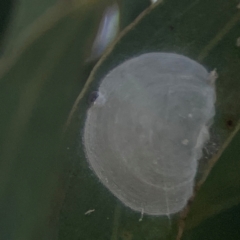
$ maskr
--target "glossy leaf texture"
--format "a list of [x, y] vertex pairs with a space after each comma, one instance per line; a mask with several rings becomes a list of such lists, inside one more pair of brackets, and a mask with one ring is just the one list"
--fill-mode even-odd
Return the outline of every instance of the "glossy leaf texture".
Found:
[[40, 2], [39, 0], [35, 0], [31, 1], [27, 0], [22, 0], [24, 1], [14, 1], [13, 4], [13, 10], [4, 43], [6, 43], [4, 47], [10, 49], [14, 48], [15, 45], [18, 45], [25, 41], [29, 36], [31, 29], [31, 25], [38, 19], [45, 18], [47, 17], [43, 15], [49, 15], [47, 14], [51, 12], [51, 7], [55, 8], [54, 7], [54, 3], [56, 3], [59, 1], [55, 0], [44, 0]]
[[[63, 174], [66, 159], [59, 155], [64, 125], [72, 105], [85, 82], [85, 62], [89, 54], [103, 12], [108, 5], [110, 1], [58, 1], [54, 2], [46, 1], [25, 1], [16, 7], [16, 16], [21, 16], [25, 11], [20, 30], [19, 22], [12, 22], [11, 27], [14, 33], [6, 43], [6, 50], [0, 61], [0, 93], [1, 99], [0, 142], [0, 238], [9, 240], [22, 239], [26, 240], [35, 239], [57, 239], [57, 222], [60, 205], [63, 197]], [[42, 7], [38, 10], [34, 3]], [[29, 16], [31, 9], [33, 16]]]
[[120, 28], [123, 29], [134, 21], [146, 8], [150, 6], [151, 3], [150, 0], [134, 0], [130, 1], [126, 0], [117, 0], [118, 4], [119, 4], [121, 16], [120, 21]]
[[[214, 215], [238, 203], [239, 193], [239, 186], [234, 182], [239, 181], [238, 171], [231, 172], [232, 166], [238, 166], [236, 156], [232, 160], [234, 164], [226, 167], [215, 176], [214, 184], [207, 190], [218, 196], [222, 190], [217, 181], [228, 183], [231, 188], [232, 194], [225, 194], [220, 197], [221, 203], [216, 209], [210, 201], [208, 193], [198, 192], [201, 185], [204, 190], [204, 183], [213, 165], [219, 160], [226, 162], [224, 155], [232, 146], [231, 141], [238, 129], [237, 125], [240, 117], [239, 74], [240, 49], [236, 43], [240, 35], [240, 11], [237, 6], [239, 1], [212, 0], [214, 1], [198, 0], [194, 1], [186, 0], [179, 2], [172, 0], [166, 0], [153, 5], [147, 9], [140, 17], [126, 28], [115, 42], [102, 57], [93, 70], [74, 106], [68, 120], [66, 134], [66, 143], [71, 150], [66, 155], [73, 163], [68, 189], [62, 211], [60, 222], [60, 239], [79, 239], [82, 235], [84, 239], [161, 239], [180, 239], [183, 230], [188, 228], [187, 215], [192, 206], [194, 210], [192, 217], [197, 225], [204, 219]], [[109, 191], [105, 189], [91, 170], [85, 157], [82, 144], [82, 130], [88, 106], [88, 99], [92, 91], [96, 91], [101, 80], [111, 69], [128, 59], [147, 52], [169, 52], [181, 54], [199, 62], [210, 72], [216, 70], [218, 77], [216, 83], [217, 94], [216, 113], [211, 131], [211, 139], [203, 151], [204, 155], [200, 162], [196, 185], [195, 199], [191, 199], [189, 204], [183, 212], [174, 216], [156, 217], [144, 216], [143, 221], [139, 222], [140, 213], [134, 212], [122, 205]], [[203, 202], [209, 202], [210, 211], [204, 208]], [[95, 210], [89, 215], [83, 214], [91, 209]], [[220, 165], [216, 164], [214, 169], [218, 169]], [[233, 204], [233, 194], [236, 201]]]
[[212, 170], [206, 181], [197, 194], [195, 200], [194, 200], [186, 219], [185, 231], [182, 239], [186, 240], [191, 239], [212, 239], [216, 240], [227, 239], [231, 240], [238, 239], [240, 235], [239, 227], [240, 195], [240, 189], [239, 172], [240, 166], [239, 155], [240, 151], [239, 150], [240, 132], [238, 132], [228, 147], [224, 152]]

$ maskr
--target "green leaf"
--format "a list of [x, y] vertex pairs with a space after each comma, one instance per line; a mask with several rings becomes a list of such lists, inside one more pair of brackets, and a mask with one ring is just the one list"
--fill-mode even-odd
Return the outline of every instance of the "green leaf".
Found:
[[[60, 226], [60, 239], [97, 239], [175, 239], [177, 235], [178, 221], [182, 215], [178, 215], [169, 219], [163, 216], [157, 217], [144, 216], [143, 222], [139, 222], [140, 214], [132, 211], [124, 206], [107, 190], [102, 185], [89, 167], [84, 154], [81, 141], [81, 130], [84, 124], [86, 111], [88, 107], [87, 100], [91, 92], [96, 90], [101, 79], [113, 68], [127, 59], [140, 54], [153, 51], [166, 52], [172, 52], [185, 55], [201, 63], [209, 72], [216, 69], [219, 76], [216, 83], [217, 91], [216, 114], [211, 131], [211, 139], [204, 152], [204, 156], [199, 167], [198, 182], [202, 184], [211, 166], [217, 161], [221, 154], [215, 155], [226, 148], [230, 141], [240, 117], [240, 85], [238, 80], [239, 72], [240, 48], [235, 44], [240, 34], [239, 24], [240, 20], [240, 12], [237, 7], [238, 1], [212, 0], [214, 1], [198, 0], [194, 1], [184, 0], [179, 3], [173, 0], [167, 0], [148, 8], [142, 16], [125, 30], [108, 50], [93, 70], [85, 86], [79, 96], [73, 108], [68, 121], [68, 127], [66, 131], [66, 140], [71, 150], [67, 155], [73, 162], [69, 185], [61, 215]], [[224, 170], [228, 172], [229, 183], [234, 183], [231, 173], [231, 167]], [[202, 206], [196, 205], [195, 217], [203, 211]], [[90, 209], [96, 209], [89, 217], [83, 214]], [[217, 211], [230, 207], [230, 203], [223, 205]], [[229, 196], [224, 196], [222, 201], [228, 201]], [[233, 185], [231, 190], [235, 191], [238, 186]], [[209, 201], [206, 195], [203, 201]], [[224, 176], [220, 175], [216, 179], [220, 179]], [[215, 214], [215, 210], [209, 214]], [[215, 186], [216, 190], [220, 188]]]
[[35, 0], [24, 0], [20, 1], [15, 1], [14, 4], [15, 4], [13, 13], [5, 43], [9, 48], [13, 48], [14, 44], [18, 44], [21, 38], [23, 38], [22, 41], [25, 41], [28, 36], [27, 34], [27, 30], [31, 25], [33, 23], [39, 18], [43, 16], [45, 13], [47, 16], [47, 13], [54, 4], [58, 2], [58, 0], [41, 0], [43, 1]]
[[185, 234], [183, 238], [185, 240], [203, 240], [201, 239], [208, 240], [222, 240], [226, 239], [233, 240], [239, 239], [240, 232], [239, 229], [239, 223], [240, 205], [239, 205], [232, 208], [214, 216], [209, 219], [205, 221], [200, 225], [189, 232], [188, 231], [186, 236]]
[[192, 239], [227, 239], [238, 239], [240, 235], [239, 231], [240, 191], [240, 175], [239, 177], [240, 167], [239, 155], [240, 153], [239, 147], [240, 137], [240, 133], [239, 131], [228, 147], [224, 152], [212, 170], [206, 181], [197, 194], [192, 205], [189, 213], [187, 216], [185, 229], [186, 231], [183, 236], [183, 240]]
[[10, 0], [2, 0], [0, 3], [0, 45], [1, 47], [2, 43], [7, 27], [9, 21], [13, 6], [13, 0], [9, 1]]
[[[57, 219], [61, 202], [63, 197], [63, 173], [66, 159], [59, 155], [64, 125], [72, 105], [85, 81], [84, 71], [85, 61], [89, 55], [92, 44], [103, 12], [109, 1], [101, 1], [89, 0], [87, 1], [58, 1], [49, 8], [45, 6], [47, 12], [37, 14], [33, 17], [30, 26], [20, 30], [18, 34], [24, 36], [15, 39], [14, 51], [6, 52], [0, 61], [0, 94], [1, 98], [0, 143], [0, 239], [14, 240], [19, 239], [29, 240], [34, 239], [55, 239]], [[24, 1], [22, 7], [30, 7], [29, 2]]]
[[147, 8], [150, 4], [150, 0], [130, 0], [132, 1], [124, 0], [117, 0], [118, 3], [120, 7], [120, 12], [121, 16], [120, 21], [120, 28], [123, 29], [135, 20], [137, 16]]

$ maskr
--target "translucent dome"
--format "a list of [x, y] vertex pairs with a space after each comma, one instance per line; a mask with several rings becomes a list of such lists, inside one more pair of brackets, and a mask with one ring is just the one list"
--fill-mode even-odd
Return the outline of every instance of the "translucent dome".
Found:
[[83, 143], [85, 147], [85, 152], [90, 165], [100, 180], [122, 203], [134, 210], [139, 211], [152, 215], [168, 215], [182, 210], [192, 194], [199, 158], [201, 158], [203, 145], [209, 138], [208, 130], [210, 121], [214, 115], [215, 89], [209, 78], [209, 73], [198, 63], [184, 56], [168, 53], [147, 53], [126, 61], [115, 68], [101, 81], [98, 91], [98, 96], [88, 111], [84, 129]]

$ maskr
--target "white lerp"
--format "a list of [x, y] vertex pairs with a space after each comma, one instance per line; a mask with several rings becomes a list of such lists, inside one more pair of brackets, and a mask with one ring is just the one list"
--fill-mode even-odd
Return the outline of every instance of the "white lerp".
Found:
[[92, 168], [102, 183], [124, 204], [134, 210], [143, 212], [152, 215], [168, 215], [178, 212], [183, 209], [192, 194], [198, 162], [202, 155], [203, 144], [209, 139], [208, 129], [214, 116], [215, 88], [209, 78], [209, 73], [198, 63], [184, 56], [168, 53], [147, 53], [126, 61], [111, 71], [101, 82], [98, 90], [100, 95], [88, 111], [84, 131], [83, 141], [87, 158]]

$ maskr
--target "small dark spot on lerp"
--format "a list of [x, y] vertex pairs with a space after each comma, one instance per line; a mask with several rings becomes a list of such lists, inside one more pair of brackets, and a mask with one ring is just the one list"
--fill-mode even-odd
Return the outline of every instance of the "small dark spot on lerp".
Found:
[[100, 94], [96, 91], [93, 91], [90, 95], [88, 99], [89, 104], [91, 104], [95, 102], [99, 95]]
[[170, 25], [169, 28], [172, 32], [174, 30], [174, 26]]

